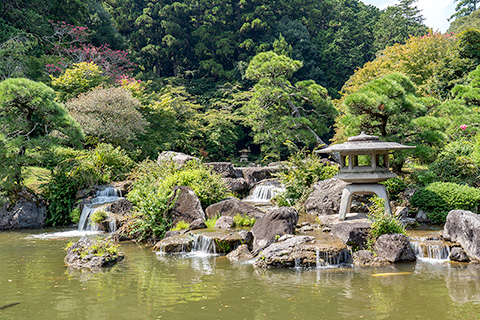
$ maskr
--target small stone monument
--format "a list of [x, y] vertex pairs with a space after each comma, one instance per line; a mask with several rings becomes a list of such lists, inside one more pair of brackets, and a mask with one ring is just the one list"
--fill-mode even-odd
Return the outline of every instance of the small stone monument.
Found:
[[247, 162], [248, 164], [249, 158], [248, 160], [249, 155], [251, 152], [251, 151], [247, 149], [244, 149], [239, 151], [240, 153], [240, 162]]
[[[316, 152], [329, 153], [340, 153], [340, 172], [334, 177], [349, 183], [345, 188], [342, 195], [339, 213], [339, 220], [345, 220], [346, 214], [350, 212], [353, 194], [376, 194], [381, 198], [385, 199], [385, 210], [391, 214], [391, 210], [387, 191], [385, 186], [378, 183], [397, 176], [389, 170], [389, 151], [415, 148], [415, 146], [407, 146], [392, 142], [384, 142], [379, 140], [378, 136], [367, 135], [363, 131], [360, 135], [348, 138], [348, 141], [344, 143], [330, 146]], [[359, 156], [368, 156], [363, 158], [363, 165], [359, 165]]]

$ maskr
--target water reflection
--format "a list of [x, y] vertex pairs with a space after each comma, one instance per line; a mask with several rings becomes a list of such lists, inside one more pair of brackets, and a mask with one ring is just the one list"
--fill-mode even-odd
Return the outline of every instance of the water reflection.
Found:
[[480, 265], [476, 264], [459, 264], [449, 268], [445, 275], [445, 279], [450, 298], [457, 303], [476, 302], [480, 302]]

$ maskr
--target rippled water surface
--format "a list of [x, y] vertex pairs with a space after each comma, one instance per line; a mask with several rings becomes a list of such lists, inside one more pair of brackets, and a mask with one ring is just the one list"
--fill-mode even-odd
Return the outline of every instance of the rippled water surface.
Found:
[[213, 257], [156, 255], [148, 247], [131, 243], [122, 243], [121, 248], [127, 258], [113, 268], [98, 273], [82, 272], [67, 269], [62, 262], [65, 254], [63, 249], [68, 242], [77, 239], [60, 235], [54, 237], [37, 236], [44, 231], [0, 232], [0, 319], [232, 319], [480, 319], [480, 266], [471, 264], [433, 263], [420, 262], [376, 269], [355, 268], [310, 270], [278, 270], [258, 271], [249, 264], [230, 263], [225, 257]]

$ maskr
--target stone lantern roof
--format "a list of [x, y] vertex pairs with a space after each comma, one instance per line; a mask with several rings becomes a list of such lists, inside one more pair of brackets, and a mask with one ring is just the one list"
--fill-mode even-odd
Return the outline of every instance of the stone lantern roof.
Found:
[[408, 146], [404, 145], [394, 142], [386, 142], [380, 141], [378, 136], [368, 135], [363, 132], [357, 136], [350, 137], [347, 142], [340, 144], [332, 145], [324, 149], [319, 150], [316, 152], [327, 153], [332, 153], [337, 152], [341, 154], [343, 153], [348, 154], [348, 153], [353, 154], [355, 153], [360, 154], [370, 154], [375, 152], [382, 153], [382, 151], [392, 151], [406, 149], [412, 149], [416, 146]]
[[[334, 177], [349, 183], [377, 183], [397, 176], [389, 170], [389, 151], [415, 148], [415, 146], [407, 146], [394, 142], [384, 142], [379, 140], [378, 136], [368, 135], [363, 132], [360, 135], [351, 137], [344, 143], [330, 146], [324, 149], [319, 150], [316, 152], [329, 153], [334, 153], [336, 152], [340, 154], [340, 173]], [[368, 156], [368, 165], [359, 165], [359, 156]]]

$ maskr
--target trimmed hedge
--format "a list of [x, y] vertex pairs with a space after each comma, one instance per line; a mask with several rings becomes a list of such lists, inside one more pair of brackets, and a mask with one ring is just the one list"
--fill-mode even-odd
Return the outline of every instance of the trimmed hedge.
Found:
[[410, 201], [412, 205], [426, 211], [429, 219], [436, 223], [444, 223], [447, 215], [450, 210], [458, 209], [469, 210], [473, 212], [478, 212], [478, 207], [480, 204], [480, 190], [469, 186], [443, 182], [434, 182], [425, 187], [420, 189], [415, 192]]

